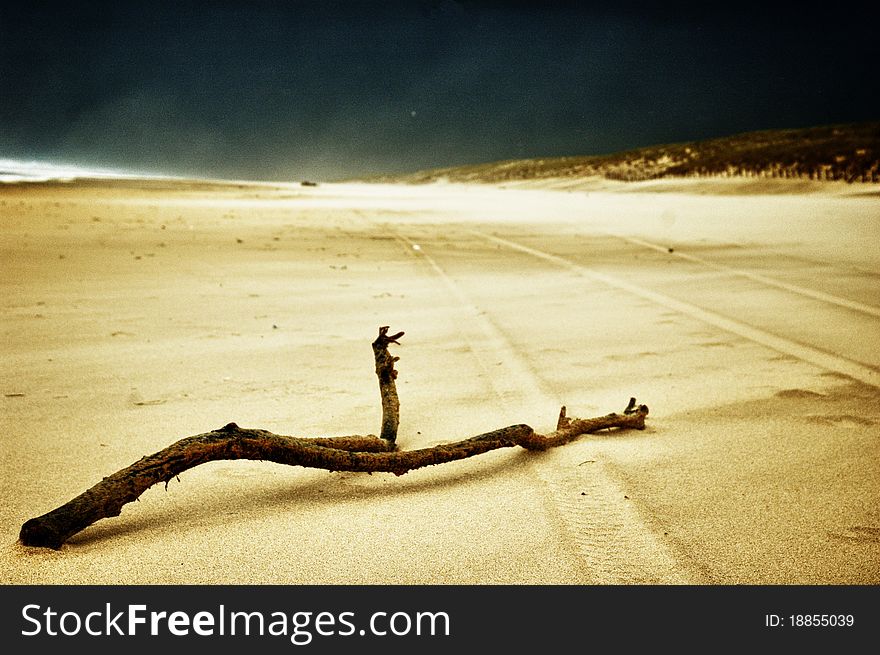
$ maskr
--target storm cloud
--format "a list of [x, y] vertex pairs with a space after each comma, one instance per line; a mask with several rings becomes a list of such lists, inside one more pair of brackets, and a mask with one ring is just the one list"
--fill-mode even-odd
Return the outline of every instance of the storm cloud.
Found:
[[663, 10], [630, 4], [601, 10], [582, 3], [446, 2], [272, 2], [30, 3], [0, 8], [0, 157], [46, 159], [166, 173], [246, 179], [331, 179], [510, 158], [602, 153], [659, 143], [702, 138], [758, 129], [877, 119], [878, 93], [869, 66], [878, 59], [868, 20], [751, 11], [685, 10], [671, 3]]

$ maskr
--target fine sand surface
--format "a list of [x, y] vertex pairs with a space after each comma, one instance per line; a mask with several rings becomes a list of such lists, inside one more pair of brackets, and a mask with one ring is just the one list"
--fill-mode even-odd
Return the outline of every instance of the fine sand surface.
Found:
[[[125, 180], [0, 186], [2, 321], [2, 492], [0, 566], [3, 583], [763, 583], [880, 584], [880, 199], [874, 187], [800, 186], [783, 193], [755, 182], [552, 183], [503, 189], [476, 186], [260, 185]], [[651, 407], [647, 431], [594, 435], [542, 454], [509, 449], [407, 474], [344, 474], [244, 461], [203, 464], [75, 536], [60, 551], [26, 548], [15, 542], [22, 522], [58, 506], [112, 472], [181, 438], [235, 422], [291, 435], [375, 434], [381, 417], [370, 344], [381, 324], [406, 332], [398, 356], [402, 448], [424, 447], [520, 422], [550, 431], [562, 403], [577, 417], [623, 410], [631, 395]]]

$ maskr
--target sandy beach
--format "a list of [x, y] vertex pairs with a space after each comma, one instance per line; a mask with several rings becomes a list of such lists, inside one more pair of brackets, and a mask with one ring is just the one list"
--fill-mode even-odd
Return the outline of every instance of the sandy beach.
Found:
[[[298, 583], [729, 584], [879, 584], [880, 575], [880, 197], [874, 185], [686, 180], [629, 184], [596, 181], [489, 186], [217, 183], [164, 180], [85, 181], [0, 185], [2, 321], [2, 508], [0, 512], [0, 580], [6, 584]], [[21, 524], [62, 504], [111, 473], [181, 438], [230, 423], [301, 437], [377, 433], [381, 412], [370, 346], [380, 324], [405, 331], [398, 354], [401, 449], [419, 449], [521, 421], [549, 432], [563, 403], [571, 415], [588, 417], [623, 410], [631, 395], [651, 407], [647, 430], [593, 435], [541, 454], [512, 448], [404, 475], [335, 473], [251, 461], [213, 462], [191, 470], [73, 537], [58, 551], [23, 547], [16, 541]]]

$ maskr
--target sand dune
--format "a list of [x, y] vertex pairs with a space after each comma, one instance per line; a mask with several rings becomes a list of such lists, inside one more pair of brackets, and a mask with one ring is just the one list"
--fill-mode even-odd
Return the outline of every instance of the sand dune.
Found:
[[[719, 179], [742, 180], [761, 186], [769, 182], [801, 181], [807, 183], [788, 187], [796, 189], [818, 188], [808, 183], [822, 181], [844, 181], [876, 184], [880, 179], [880, 122], [828, 125], [795, 129], [764, 130], [699, 141], [655, 145], [632, 150], [601, 155], [550, 157], [480, 163], [380, 177], [384, 181], [419, 183], [446, 180], [461, 183], [499, 183], [543, 181], [558, 181], [577, 184], [585, 179], [594, 178], [627, 182], [658, 180]], [[715, 191], [723, 191], [725, 186], [714, 186]], [[786, 186], [774, 184], [777, 190]]]
[[[484, 186], [300, 185], [91, 180], [76, 182], [0, 186], [3, 309], [1, 566], [3, 583], [811, 583], [880, 583], [880, 390], [879, 201], [872, 185], [808, 185], [773, 195], [733, 180], [651, 181], [625, 187], [607, 180], [571, 185], [547, 180], [505, 189]], [[646, 432], [596, 435], [544, 454], [503, 451], [402, 476], [339, 474], [254, 462], [216, 462], [195, 469], [79, 534], [58, 552], [23, 547], [15, 542], [22, 521], [56, 507], [103, 477], [178, 438], [235, 422], [289, 435], [375, 433], [380, 414], [370, 345], [379, 324], [407, 331], [399, 354], [402, 448], [424, 447], [519, 421], [551, 430], [560, 404], [583, 416], [622, 410], [631, 394], [652, 407]]]

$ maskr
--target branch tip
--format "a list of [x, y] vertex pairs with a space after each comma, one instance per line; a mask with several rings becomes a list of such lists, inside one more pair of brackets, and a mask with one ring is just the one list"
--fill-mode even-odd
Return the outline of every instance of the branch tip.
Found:
[[400, 345], [398, 340], [406, 333], [402, 331], [390, 336], [387, 334], [391, 326], [381, 326], [379, 329], [379, 335], [373, 345], [375, 346], [382, 347], [392, 343]]
[[561, 407], [557, 423], [556, 430], [560, 430], [569, 426], [571, 422], [566, 415], [566, 405], [561, 406]]

